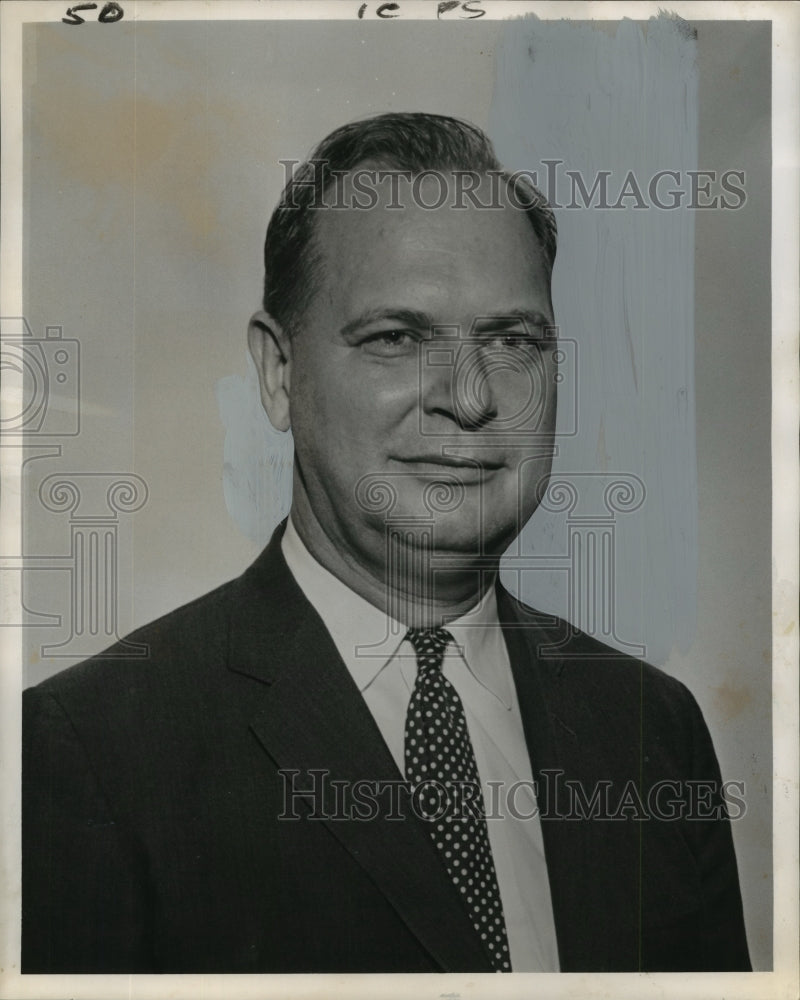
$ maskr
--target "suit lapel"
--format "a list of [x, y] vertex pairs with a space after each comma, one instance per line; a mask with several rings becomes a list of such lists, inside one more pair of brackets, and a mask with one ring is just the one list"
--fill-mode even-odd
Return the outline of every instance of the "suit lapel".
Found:
[[533, 774], [537, 784], [537, 794], [561, 967], [561, 971], [570, 971], [574, 956], [585, 956], [591, 949], [591, 941], [598, 933], [596, 914], [603, 911], [603, 901], [591, 899], [592, 874], [585, 823], [559, 819], [567, 807], [563, 793], [563, 780], [584, 774], [583, 755], [586, 751], [579, 738], [574, 724], [575, 706], [567, 704], [562, 675], [564, 660], [551, 654], [543, 655], [541, 650], [558, 642], [558, 637], [545, 617], [532, 614], [498, 586], [498, 606], [512, 668]]
[[[263, 682], [259, 692], [254, 692], [254, 710], [251, 726], [267, 754], [279, 768], [301, 770], [324, 769], [330, 781], [357, 782], [398, 782], [402, 778], [375, 722], [322, 621], [301, 592], [282, 558], [279, 528], [265, 552], [239, 581], [237, 604], [232, 616], [229, 668]], [[426, 831], [412, 815], [404, 821], [350, 821], [331, 817], [321, 821], [373, 880], [420, 942], [445, 971], [492, 971], [479, 940]], [[298, 776], [298, 788], [307, 787], [305, 777]], [[380, 799], [382, 810], [389, 798]]]
[[[608, 696], [608, 674], [596, 660], [597, 652], [589, 643], [571, 645], [572, 660], [551, 651], [563, 646], [563, 634], [546, 618], [530, 611], [505, 594], [499, 601], [532, 767], [540, 792], [539, 805], [557, 937], [562, 971], [637, 968], [640, 910], [640, 825], [586, 817], [576, 812], [575, 788], [582, 791], [585, 803], [602, 781], [614, 782], [617, 795], [625, 779], [636, 775], [639, 747], [617, 747], [604, 706]], [[619, 696], [628, 707], [627, 716], [639, 711], [639, 701], [620, 685]]]

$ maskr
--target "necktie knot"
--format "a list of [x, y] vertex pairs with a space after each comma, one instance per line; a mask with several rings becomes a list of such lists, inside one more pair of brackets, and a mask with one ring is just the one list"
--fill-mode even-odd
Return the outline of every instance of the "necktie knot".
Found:
[[437, 670], [441, 668], [446, 648], [448, 644], [453, 638], [450, 632], [443, 628], [437, 628], [423, 629], [409, 628], [406, 637], [414, 647], [417, 659], [418, 670]]

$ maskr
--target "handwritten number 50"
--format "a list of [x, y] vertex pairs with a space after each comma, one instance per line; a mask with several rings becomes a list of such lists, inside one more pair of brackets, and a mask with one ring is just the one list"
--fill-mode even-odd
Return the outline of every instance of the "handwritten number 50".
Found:
[[[97, 18], [100, 23], [113, 23], [122, 19], [124, 15], [123, 10], [119, 4], [115, 2], [106, 2]], [[79, 25], [85, 23], [85, 20], [76, 13], [79, 11], [97, 10], [98, 3], [83, 3], [69, 8], [66, 13], [66, 16], [62, 18], [62, 23], [73, 25]]]

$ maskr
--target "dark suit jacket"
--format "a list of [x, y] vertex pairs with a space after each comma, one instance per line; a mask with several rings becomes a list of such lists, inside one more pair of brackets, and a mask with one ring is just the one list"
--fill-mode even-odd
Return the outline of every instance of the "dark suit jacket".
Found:
[[[319, 618], [295, 583], [280, 553], [279, 530], [266, 550], [243, 576], [140, 630], [133, 638], [150, 646], [148, 658], [125, 658], [120, 647], [70, 669], [24, 693], [22, 972], [371, 972], [492, 971], [479, 940], [421, 822], [414, 817], [343, 820], [317, 799], [317, 819], [304, 800], [287, 799], [287, 782], [278, 769], [296, 770], [295, 788], [311, 788], [311, 769], [327, 769], [330, 780], [398, 782], [400, 775], [360, 694]], [[537, 779], [561, 970], [749, 970], [735, 858], [727, 819], [644, 819], [634, 797], [664, 779], [720, 782], [714, 751], [699, 709], [684, 685], [579, 633], [561, 647], [568, 626], [535, 614], [500, 590], [499, 603], [534, 773]], [[590, 814], [594, 789], [606, 789], [619, 818], [570, 818], [569, 782], [578, 782]]]

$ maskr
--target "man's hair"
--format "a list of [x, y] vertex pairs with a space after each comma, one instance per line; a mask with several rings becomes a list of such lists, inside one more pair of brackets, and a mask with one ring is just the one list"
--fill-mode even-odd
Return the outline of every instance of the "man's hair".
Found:
[[452, 117], [423, 113], [387, 113], [350, 123], [335, 130], [320, 142], [309, 158], [294, 171], [269, 222], [264, 249], [265, 276], [263, 306], [288, 332], [294, 332], [304, 309], [313, 295], [323, 260], [313, 243], [315, 211], [327, 207], [325, 196], [342, 175], [368, 163], [371, 169], [404, 171], [414, 177], [428, 171], [467, 172], [479, 175], [496, 174], [513, 194], [515, 203], [525, 211], [537, 238], [548, 277], [552, 271], [557, 245], [557, 230], [553, 210], [525, 172], [510, 173], [499, 163], [490, 139], [476, 126]]

